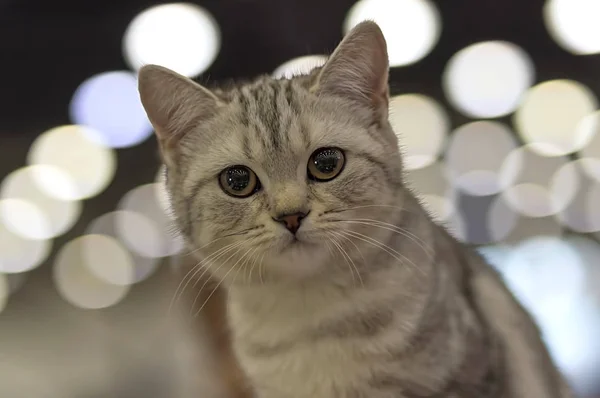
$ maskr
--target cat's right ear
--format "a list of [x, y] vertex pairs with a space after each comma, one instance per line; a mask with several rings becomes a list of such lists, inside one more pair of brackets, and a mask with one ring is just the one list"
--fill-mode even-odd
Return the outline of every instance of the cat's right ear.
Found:
[[166, 68], [155, 65], [146, 65], [139, 70], [138, 87], [142, 104], [150, 121], [154, 128], [164, 161], [169, 164], [177, 154], [179, 143], [185, 134], [199, 125], [202, 121], [215, 113], [220, 104], [218, 99], [208, 90], [188, 78]]

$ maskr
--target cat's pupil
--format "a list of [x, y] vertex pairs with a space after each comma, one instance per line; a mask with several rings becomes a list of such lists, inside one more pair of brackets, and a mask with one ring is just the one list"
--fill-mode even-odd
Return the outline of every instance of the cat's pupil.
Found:
[[232, 190], [237, 191], [242, 191], [247, 188], [250, 182], [250, 173], [248, 169], [242, 168], [232, 168], [227, 171], [226, 180], [227, 184]]
[[316, 154], [313, 161], [315, 166], [318, 171], [324, 174], [331, 174], [336, 170], [338, 163], [341, 159], [341, 155], [339, 151], [331, 149], [325, 149]]

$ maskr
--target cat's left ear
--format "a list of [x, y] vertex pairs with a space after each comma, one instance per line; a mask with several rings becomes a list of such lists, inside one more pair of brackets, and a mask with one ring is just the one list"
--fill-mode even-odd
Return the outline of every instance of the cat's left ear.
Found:
[[347, 34], [321, 70], [314, 91], [334, 95], [353, 101], [356, 105], [371, 108], [377, 113], [377, 117], [387, 117], [389, 98], [388, 78], [389, 68], [387, 45], [383, 34], [377, 23], [370, 21], [366, 21], [358, 24]]
[[179, 151], [179, 145], [184, 136], [194, 130], [201, 123], [214, 115], [222, 104], [213, 93], [188, 78], [166, 68], [155, 65], [146, 65], [139, 71], [138, 87], [142, 104], [150, 121], [154, 128], [165, 163], [173, 162]]

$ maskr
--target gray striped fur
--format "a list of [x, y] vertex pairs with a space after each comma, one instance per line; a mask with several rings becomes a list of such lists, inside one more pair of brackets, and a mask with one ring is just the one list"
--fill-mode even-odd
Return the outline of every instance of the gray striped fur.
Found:
[[[372, 21], [358, 25], [345, 39], [323, 67], [306, 76], [279, 80], [264, 76], [252, 82], [212, 92], [175, 73], [156, 66], [144, 67], [140, 74], [140, 95], [158, 138], [167, 169], [167, 183], [176, 223], [197, 255], [205, 259], [230, 245], [230, 251], [203, 265], [228, 287], [231, 326], [236, 353], [259, 398], [564, 398], [570, 395], [540, 338], [540, 333], [532, 320], [481, 257], [460, 244], [430, 218], [402, 181], [401, 157], [395, 135], [387, 120], [387, 55], [383, 35]], [[308, 181], [305, 168], [311, 153], [318, 148], [332, 146], [344, 149], [348, 161], [339, 177], [325, 184]], [[247, 199], [235, 199], [223, 193], [216, 178], [225, 167], [239, 164], [248, 166], [256, 173], [264, 188]], [[290, 234], [272, 219], [280, 213], [310, 212], [298, 234], [301, 243], [291, 243]]]

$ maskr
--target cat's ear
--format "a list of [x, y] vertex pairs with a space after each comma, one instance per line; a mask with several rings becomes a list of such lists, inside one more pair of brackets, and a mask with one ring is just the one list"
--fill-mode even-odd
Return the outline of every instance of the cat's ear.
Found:
[[155, 131], [164, 158], [172, 157], [184, 135], [197, 126], [205, 119], [214, 114], [220, 105], [219, 100], [208, 90], [188, 78], [166, 68], [155, 65], [146, 65], [139, 70], [138, 87], [142, 104]]
[[342, 97], [353, 101], [363, 106], [367, 106], [377, 111], [383, 111], [387, 116], [388, 98], [389, 94], [388, 83], [389, 64], [386, 41], [380, 28], [375, 22], [367, 21], [358, 24], [346, 35], [321, 70], [314, 90]]

